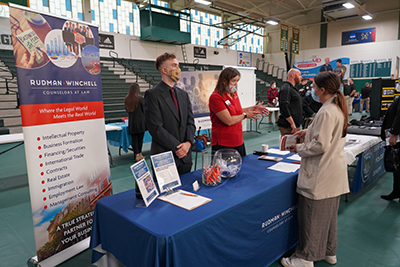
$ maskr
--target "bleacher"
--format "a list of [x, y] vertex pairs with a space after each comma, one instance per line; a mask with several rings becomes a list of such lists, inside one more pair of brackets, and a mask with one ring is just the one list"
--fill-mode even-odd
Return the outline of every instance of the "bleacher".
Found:
[[[15, 65], [14, 58], [12, 50], [0, 50], [0, 95], [1, 93], [0, 102], [0, 134], [5, 134], [22, 132], [22, 127], [20, 111], [17, 100], [17, 92], [18, 90], [16, 82], [16, 77], [12, 74], [15, 73]], [[8, 82], [9, 91], [7, 93], [7, 80]]]
[[275, 80], [278, 90], [279, 90], [286, 80], [286, 72], [284, 69], [261, 60], [257, 60], [256, 67], [257, 65], [256, 76], [256, 100], [259, 104], [262, 100], [266, 105], [268, 101], [268, 90], [270, 87], [270, 82]]

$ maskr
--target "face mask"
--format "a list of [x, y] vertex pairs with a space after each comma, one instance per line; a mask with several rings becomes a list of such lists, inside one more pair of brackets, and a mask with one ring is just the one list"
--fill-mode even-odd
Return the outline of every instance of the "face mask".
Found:
[[276, 85], [273, 85], [273, 88], [276, 88]]
[[237, 85], [229, 85], [229, 88], [227, 85], [227, 90], [228, 92], [233, 93], [237, 92], [238, 88], [237, 89]]
[[320, 102], [319, 99], [319, 97], [315, 95], [315, 90], [316, 89], [312, 88], [311, 93], [311, 95], [314, 101], [319, 102]]
[[167, 69], [169, 72], [168, 76], [175, 82], [177, 82], [180, 78], [181, 73], [181, 69], [179, 68], [177, 69], [175, 69], [171, 70]]

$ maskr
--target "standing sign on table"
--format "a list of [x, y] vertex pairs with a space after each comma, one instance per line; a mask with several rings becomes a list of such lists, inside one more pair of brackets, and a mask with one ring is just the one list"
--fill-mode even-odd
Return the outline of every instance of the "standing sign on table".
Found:
[[81, 21], [76, 21], [37, 12], [27, 8], [10, 4], [10, 24], [17, 76], [29, 182], [37, 257], [41, 267], [54, 266], [87, 248], [91, 231], [94, 206], [101, 197], [111, 195], [111, 185], [105, 133], [100, 71], [100, 59], [98, 45], [98, 28]]

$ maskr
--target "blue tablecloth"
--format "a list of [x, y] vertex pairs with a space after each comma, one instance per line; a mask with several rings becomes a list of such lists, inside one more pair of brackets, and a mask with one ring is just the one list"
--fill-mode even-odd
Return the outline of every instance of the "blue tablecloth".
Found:
[[[128, 148], [131, 146], [132, 142], [132, 138], [128, 131], [128, 124], [122, 123], [112, 123], [107, 125], [109, 125], [118, 126], [122, 128], [122, 130], [108, 131], [106, 132], [106, 136], [108, 141], [112, 146], [121, 147], [126, 153], [128, 152]], [[146, 131], [143, 139], [143, 143], [147, 143], [152, 141], [152, 137], [148, 131]], [[200, 134], [209, 134], [209, 131], [206, 129], [200, 130]]]
[[[258, 160], [256, 155], [248, 155], [243, 158], [242, 170], [234, 178], [224, 179], [221, 185], [214, 187], [201, 186], [198, 194], [212, 199], [212, 201], [191, 211], [186, 210], [157, 199], [147, 208], [135, 207], [139, 202], [132, 190], [101, 199], [96, 205], [90, 247], [94, 248], [100, 244], [103, 249], [111, 253], [126, 266], [184, 267], [227, 266], [268, 266], [296, 244], [298, 240], [297, 209], [297, 196], [295, 192], [297, 173], [284, 173], [266, 169], [276, 162]], [[181, 176], [183, 190], [192, 191], [191, 184], [197, 179], [201, 184], [201, 170]], [[93, 260], [100, 255], [93, 252]]]
[[[122, 123], [112, 123], [108, 125], [118, 126], [122, 128], [122, 130], [114, 131], [110, 131], [106, 132], [107, 139], [110, 144], [111, 145], [115, 146], [120, 147], [126, 152], [128, 152], [128, 148], [131, 146], [132, 142], [132, 138], [128, 131], [128, 124]], [[144, 136], [143, 143], [151, 142], [152, 138], [149, 132], [147, 131], [146, 131]]]

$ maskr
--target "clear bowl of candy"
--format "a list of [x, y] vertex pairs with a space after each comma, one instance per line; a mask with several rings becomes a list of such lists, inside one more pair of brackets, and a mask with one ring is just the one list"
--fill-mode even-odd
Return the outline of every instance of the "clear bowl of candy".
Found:
[[242, 162], [242, 158], [238, 151], [234, 149], [220, 149], [215, 153], [214, 157], [214, 161], [215, 165], [219, 166], [220, 173], [222, 178], [231, 178], [235, 176], [241, 170]]

